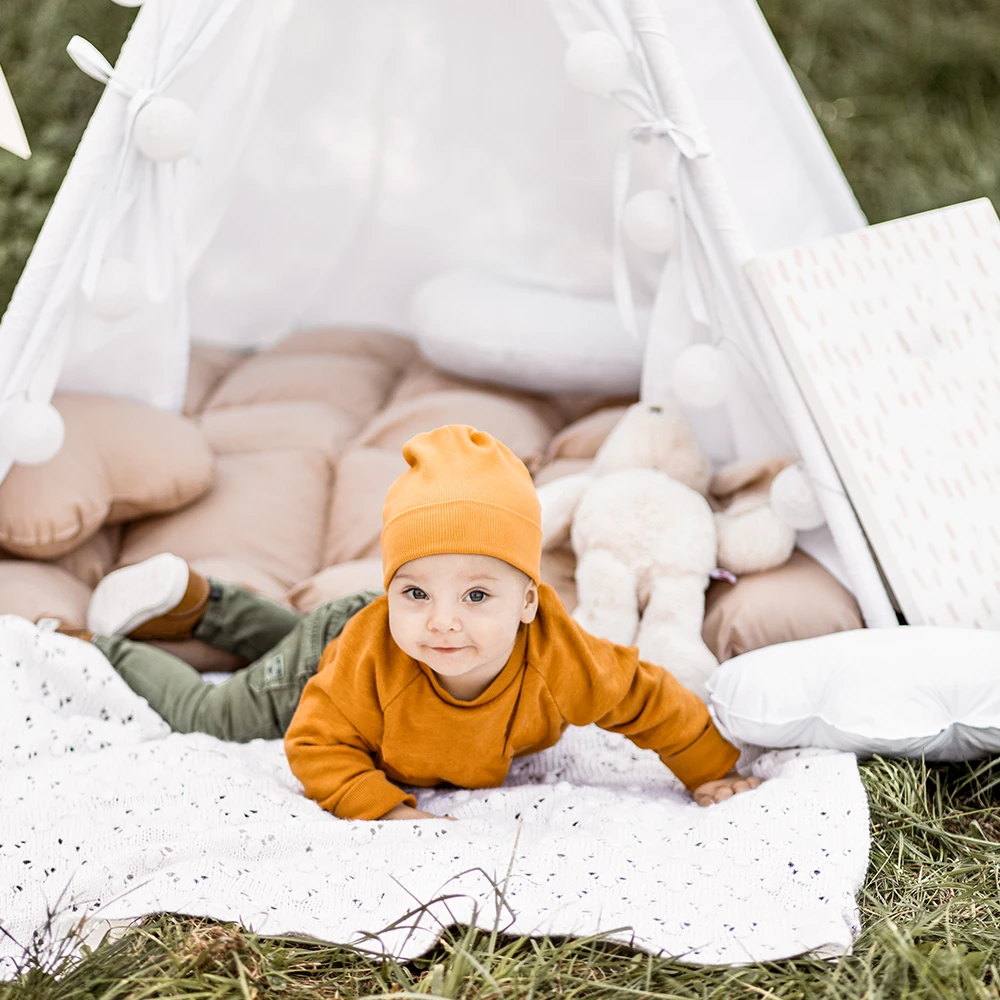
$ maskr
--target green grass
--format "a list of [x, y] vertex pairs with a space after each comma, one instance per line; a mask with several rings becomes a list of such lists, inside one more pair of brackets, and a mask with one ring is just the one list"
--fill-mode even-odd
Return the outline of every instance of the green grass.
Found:
[[[21, 981], [0, 986], [0, 1000], [138, 1000], [142, 998], [325, 998], [415, 994], [470, 998], [690, 998], [802, 1000], [919, 1000], [1000, 997], [1000, 764], [927, 768], [917, 763], [873, 761], [862, 768], [872, 808], [873, 849], [870, 873], [861, 897], [865, 929], [853, 956], [834, 963], [799, 961], [727, 969], [695, 970], [596, 941], [514, 940], [454, 927], [440, 948], [419, 963], [376, 962], [348, 949], [257, 937], [233, 926], [163, 914], [97, 949], [82, 962], [55, 969], [28, 959]], [[765, 12], [869, 219], [877, 221], [975, 197], [1000, 195], [1000, 0], [760, 0]], [[71, 64], [63, 49], [73, 32], [89, 38], [113, 60], [133, 14], [105, 0], [0, 0], [0, 55], [36, 155], [27, 164], [0, 152], [0, 305], [3, 309], [100, 90]]]

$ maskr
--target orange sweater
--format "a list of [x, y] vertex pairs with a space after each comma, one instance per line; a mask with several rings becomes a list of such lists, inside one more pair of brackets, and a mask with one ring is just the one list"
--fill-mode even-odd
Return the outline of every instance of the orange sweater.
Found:
[[544, 584], [540, 586], [538, 615], [531, 624], [521, 626], [509, 661], [483, 694], [471, 701], [459, 701], [446, 692], [430, 669], [399, 650], [389, 634], [387, 597], [380, 597], [353, 617], [339, 637], [326, 646], [316, 675], [307, 683], [284, 740], [290, 767], [303, 785], [306, 795], [341, 818], [377, 819], [402, 802], [415, 806], [415, 798], [391, 782], [427, 787], [444, 783], [467, 788], [493, 787], [503, 783], [513, 758], [554, 746], [568, 725], [594, 724], [629, 737], [637, 746], [653, 749], [689, 789], [728, 773], [739, 754], [716, 730], [704, 703], [663, 668], [640, 661], [635, 647], [624, 647], [589, 635], [572, 620], [554, 591]]

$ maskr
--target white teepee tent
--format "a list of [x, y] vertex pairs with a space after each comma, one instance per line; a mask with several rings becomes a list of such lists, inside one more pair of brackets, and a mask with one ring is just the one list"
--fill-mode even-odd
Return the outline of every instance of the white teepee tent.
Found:
[[[323, 323], [366, 323], [406, 330], [409, 297], [422, 282], [451, 267], [469, 267], [577, 295], [616, 299], [627, 321], [636, 302], [651, 308], [641, 392], [651, 403], [668, 392], [672, 360], [690, 343], [713, 342], [726, 351], [739, 378], [723, 407], [694, 417], [706, 446], [717, 460], [796, 450], [817, 484], [829, 526], [801, 537], [801, 544], [850, 585], [870, 626], [897, 622], [861, 528], [741, 269], [752, 255], [857, 228], [865, 222], [753, 0], [267, 0], [146, 0], [114, 69], [80, 38], [70, 46], [78, 65], [108, 84], [0, 327], [0, 400], [31, 400], [38, 418], [55, 388], [122, 395], [172, 409], [181, 405], [190, 340], [251, 347], [276, 340], [295, 327]], [[670, 189], [683, 217], [678, 251], [663, 259], [628, 251], [618, 235], [627, 193], [651, 186]], [[566, 46], [583, 55], [592, 85], [604, 74], [612, 97], [584, 93], [566, 78]]]

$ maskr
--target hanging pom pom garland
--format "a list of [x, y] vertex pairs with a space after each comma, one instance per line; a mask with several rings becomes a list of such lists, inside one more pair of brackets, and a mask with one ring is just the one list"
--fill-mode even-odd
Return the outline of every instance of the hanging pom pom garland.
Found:
[[808, 531], [818, 528], [824, 524], [826, 519], [815, 491], [805, 471], [799, 465], [791, 465], [780, 471], [772, 483], [769, 496], [771, 508], [780, 519], [799, 531]]
[[129, 260], [119, 257], [109, 257], [102, 265], [90, 303], [91, 310], [100, 318], [111, 321], [123, 318], [133, 312], [139, 305], [143, 296], [137, 267]]
[[137, 146], [144, 155], [157, 162], [173, 162], [190, 153], [197, 140], [197, 118], [191, 107], [176, 98], [155, 97], [139, 110], [134, 121], [134, 139]]
[[565, 69], [570, 82], [583, 91], [605, 97], [626, 86], [629, 78], [629, 56], [619, 39], [608, 33], [600, 31], [590, 31], [582, 34], [571, 42], [565, 53]]
[[632, 196], [625, 205], [622, 215], [622, 228], [629, 239], [637, 248], [652, 253], [666, 253], [673, 247], [677, 239], [678, 225], [677, 213], [673, 201], [665, 190], [653, 188], [641, 191]]
[[708, 409], [719, 405], [725, 400], [733, 385], [734, 375], [731, 363], [723, 352], [710, 344], [697, 344], [684, 349], [673, 364], [671, 378], [674, 393], [682, 405], [699, 409]]
[[9, 400], [0, 410], [0, 454], [24, 465], [42, 464], [55, 456], [62, 446], [65, 436], [65, 425], [59, 412], [52, 404], [32, 401], [22, 396]]

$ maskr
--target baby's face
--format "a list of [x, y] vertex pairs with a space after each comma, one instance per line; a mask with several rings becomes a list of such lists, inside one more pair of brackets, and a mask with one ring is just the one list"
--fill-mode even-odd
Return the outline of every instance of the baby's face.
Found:
[[520, 623], [534, 620], [538, 601], [537, 588], [524, 573], [494, 557], [457, 554], [423, 556], [402, 565], [388, 587], [389, 623], [393, 639], [402, 650], [434, 671], [447, 691], [457, 698], [468, 701], [478, 696], [502, 670], [512, 652]]

